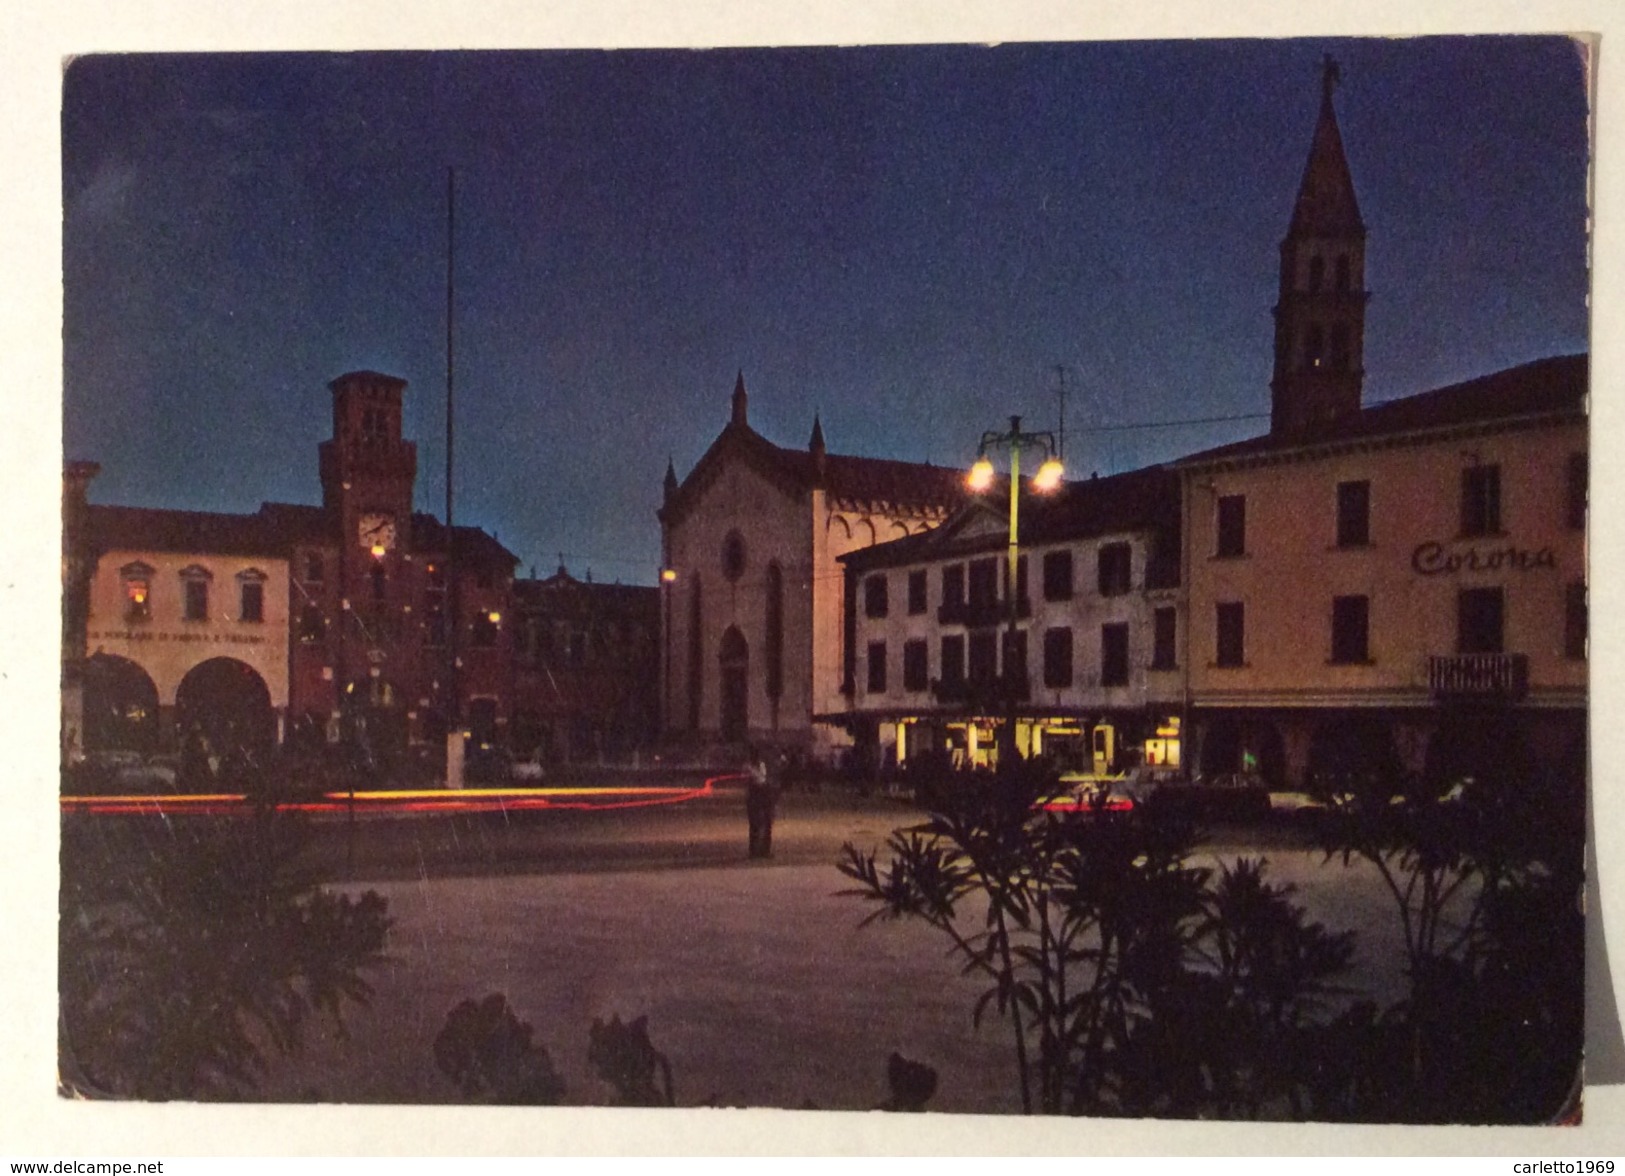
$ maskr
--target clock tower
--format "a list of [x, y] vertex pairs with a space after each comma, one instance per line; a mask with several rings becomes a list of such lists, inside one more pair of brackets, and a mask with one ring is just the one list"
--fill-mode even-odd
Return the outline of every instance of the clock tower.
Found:
[[341, 544], [374, 558], [392, 556], [409, 546], [409, 528], [416, 471], [416, 445], [402, 438], [402, 394], [407, 382], [391, 376], [366, 371], [344, 374], [329, 384], [333, 399], [333, 436], [320, 445], [319, 460], [324, 507], [338, 518]]
[[331, 646], [337, 685], [352, 717], [364, 716], [370, 742], [404, 746], [407, 735], [407, 700], [421, 694], [411, 623], [414, 592], [411, 523], [417, 447], [402, 437], [402, 396], [405, 380], [362, 370], [332, 380], [333, 436], [318, 447], [324, 507], [338, 548], [336, 625]]

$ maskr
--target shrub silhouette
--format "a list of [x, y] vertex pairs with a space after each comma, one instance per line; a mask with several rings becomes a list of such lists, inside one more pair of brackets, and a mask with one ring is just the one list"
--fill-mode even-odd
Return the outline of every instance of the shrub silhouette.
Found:
[[465, 1099], [496, 1104], [555, 1105], [563, 1101], [565, 1086], [545, 1048], [532, 1043], [533, 1026], [519, 1020], [509, 1007], [505, 995], [493, 992], [479, 1001], [467, 998], [451, 1010], [433, 1045], [437, 1068], [456, 1085]]
[[1183, 818], [1148, 803], [1125, 813], [1096, 808], [1058, 814], [1034, 808], [1058, 784], [1036, 763], [996, 777], [969, 775], [938, 780], [926, 821], [891, 835], [888, 864], [846, 845], [838, 868], [858, 886], [844, 892], [877, 904], [864, 923], [883, 918], [919, 918], [948, 937], [966, 972], [991, 981], [973, 1007], [977, 1025], [992, 1010], [1011, 1025], [1023, 1110], [1054, 1114], [1285, 1116], [1310, 1099], [1292, 1059], [1311, 1038], [1315, 1013], [1352, 957], [1352, 936], [1330, 934], [1290, 902], [1290, 890], [1264, 883], [1262, 861], [1243, 861], [1219, 874], [1188, 864], [1198, 836]]
[[389, 920], [385, 900], [372, 891], [356, 899], [323, 890], [297, 866], [304, 830], [297, 818], [264, 809], [244, 818], [181, 818], [111, 827], [94, 817], [65, 823], [62, 860], [59, 1054], [63, 1092], [78, 1097], [201, 1099], [244, 1097], [256, 1088], [271, 1056], [298, 1054], [311, 1018], [324, 1015], [341, 1035], [345, 1006], [369, 1003], [373, 991], [362, 974], [383, 964]]
[[600, 1077], [616, 1089], [615, 1106], [676, 1106], [672, 1073], [668, 1058], [653, 1046], [648, 1034], [648, 1019], [646, 1015], [624, 1025], [617, 1014], [607, 1022], [596, 1018], [591, 1026], [588, 1060]]

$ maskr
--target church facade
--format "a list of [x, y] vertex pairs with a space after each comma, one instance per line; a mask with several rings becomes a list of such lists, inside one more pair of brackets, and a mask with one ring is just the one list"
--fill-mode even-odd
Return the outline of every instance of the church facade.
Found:
[[816, 419], [806, 449], [782, 448], [750, 427], [743, 374], [736, 381], [728, 424], [684, 480], [669, 465], [659, 517], [662, 529], [661, 670], [662, 728], [666, 743], [698, 755], [735, 754], [747, 744], [799, 749], [827, 760], [849, 742], [841, 729], [816, 722], [814, 717], [841, 711], [843, 584], [839, 558], [850, 551], [934, 528], [964, 499], [961, 470], [828, 453], [821, 424]]

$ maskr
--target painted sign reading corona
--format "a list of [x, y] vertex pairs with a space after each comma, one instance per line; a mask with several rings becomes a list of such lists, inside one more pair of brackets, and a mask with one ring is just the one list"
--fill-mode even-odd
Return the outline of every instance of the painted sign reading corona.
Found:
[[1486, 549], [1475, 546], [1458, 551], [1447, 551], [1444, 544], [1438, 541], [1427, 541], [1417, 546], [1411, 554], [1411, 566], [1418, 574], [1430, 576], [1455, 574], [1464, 572], [1556, 570], [1557, 565], [1556, 554], [1552, 547], [1526, 549], [1511, 545]]

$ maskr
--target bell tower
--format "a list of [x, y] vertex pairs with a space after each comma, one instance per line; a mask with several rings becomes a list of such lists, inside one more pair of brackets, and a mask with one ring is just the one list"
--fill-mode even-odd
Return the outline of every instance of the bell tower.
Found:
[[1366, 301], [1364, 266], [1366, 229], [1361, 217], [1334, 110], [1333, 93], [1342, 76], [1330, 54], [1323, 59], [1321, 104], [1309, 156], [1286, 235], [1280, 245], [1279, 299], [1274, 309], [1275, 325], [1271, 433], [1289, 437], [1321, 432], [1359, 411], [1363, 378], [1363, 350]]
[[319, 446], [319, 465], [324, 507], [339, 518], [341, 536], [347, 544], [358, 544], [369, 550], [380, 547], [392, 551], [409, 544], [406, 529], [410, 522], [416, 469], [416, 445], [402, 438], [402, 396], [406, 381], [374, 372], [350, 372], [335, 379], [329, 385], [333, 398], [333, 436]]

